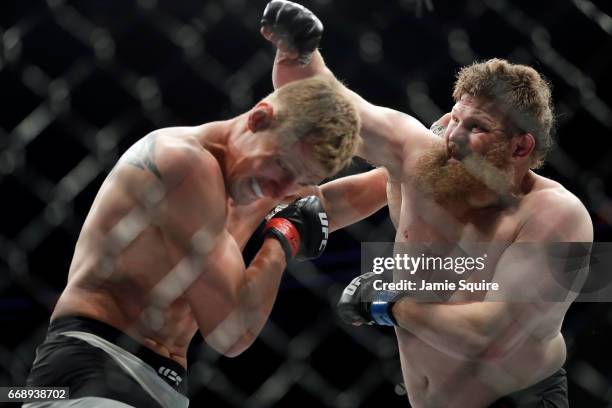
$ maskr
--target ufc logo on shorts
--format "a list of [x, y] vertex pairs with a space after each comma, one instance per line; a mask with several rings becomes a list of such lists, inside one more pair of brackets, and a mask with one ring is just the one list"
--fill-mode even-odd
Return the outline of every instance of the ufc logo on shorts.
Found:
[[328, 229], [328, 221], [327, 216], [325, 212], [319, 212], [318, 214], [322, 228], [322, 232], [324, 236], [324, 238], [321, 242], [319, 249], [320, 250], [324, 249], [326, 246], [328, 239], [329, 230]]
[[165, 377], [176, 384], [178, 386], [182, 381], [182, 379], [175, 371], [165, 367], [161, 366], [158, 370], [158, 374], [163, 377]]

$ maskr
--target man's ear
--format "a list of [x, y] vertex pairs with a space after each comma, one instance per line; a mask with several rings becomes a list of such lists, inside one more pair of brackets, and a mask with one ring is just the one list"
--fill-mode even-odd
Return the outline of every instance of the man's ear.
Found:
[[527, 133], [522, 133], [517, 136], [515, 146], [514, 145], [513, 157], [520, 158], [528, 156], [535, 148], [535, 140], [534, 136], [530, 133], [526, 132]]
[[268, 128], [272, 122], [274, 117], [274, 110], [271, 104], [267, 102], [263, 101], [257, 104], [250, 112], [248, 118], [248, 129], [254, 133]]

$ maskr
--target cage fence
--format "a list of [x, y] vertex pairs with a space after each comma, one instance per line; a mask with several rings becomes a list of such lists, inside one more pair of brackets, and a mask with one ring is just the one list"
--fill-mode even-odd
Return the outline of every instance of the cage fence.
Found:
[[[273, 49], [259, 34], [259, 20], [266, 1], [76, 0], [17, 0], [2, 2], [0, 16], [0, 88], [5, 102], [0, 117], [0, 178], [2, 218], [0, 234], [0, 316], [3, 325], [0, 346], [0, 385], [23, 385], [35, 353], [45, 334], [51, 310], [64, 287], [76, 239], [96, 192], [122, 153], [133, 143], [156, 128], [191, 125], [227, 118], [245, 111], [270, 92]], [[400, 0], [380, 2], [312, 0], [304, 3], [326, 24], [321, 50], [336, 76], [373, 103], [409, 113], [428, 125], [450, 109], [452, 84], [459, 67], [495, 56], [534, 66], [552, 82], [557, 118], [557, 145], [541, 173], [561, 182], [584, 202], [592, 217], [597, 242], [612, 238], [612, 203], [610, 196], [612, 167], [611, 132], [612, 7], [606, 1], [566, 0], [551, 2], [495, 0], [437, 1]], [[285, 407], [289, 406], [340, 407], [408, 406], [401, 383], [401, 372], [394, 332], [383, 328], [355, 328], [340, 323], [333, 310], [343, 286], [360, 272], [360, 241], [393, 241], [394, 231], [385, 208], [372, 217], [332, 235], [324, 256], [314, 262], [294, 263], [287, 269], [270, 319], [254, 346], [237, 359], [225, 359], [196, 338], [189, 350], [189, 394], [192, 406], [239, 407]], [[612, 371], [609, 341], [612, 337], [612, 310], [605, 303], [574, 304], [564, 322], [571, 407], [612, 407]], [[368, 170], [369, 164], [356, 160], [342, 175]]]

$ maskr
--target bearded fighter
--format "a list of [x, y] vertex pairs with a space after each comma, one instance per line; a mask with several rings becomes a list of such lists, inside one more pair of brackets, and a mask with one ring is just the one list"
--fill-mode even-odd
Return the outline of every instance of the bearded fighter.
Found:
[[[511, 247], [520, 243], [593, 242], [593, 229], [590, 217], [581, 201], [559, 183], [537, 174], [551, 146], [554, 117], [550, 85], [534, 68], [498, 59], [468, 65], [459, 71], [452, 95], [455, 102], [441, 138], [412, 117], [388, 108], [373, 105], [349, 89], [343, 89], [357, 106], [362, 121], [361, 142], [357, 155], [382, 168], [367, 173], [336, 180], [320, 187], [332, 231], [362, 219], [386, 203], [396, 230], [396, 243], [433, 243], [456, 244], [468, 242], [497, 243]], [[459, 302], [415, 302], [408, 297], [374, 304], [362, 296], [374, 283], [370, 273], [355, 279], [343, 294], [338, 305], [340, 316], [350, 324], [382, 324], [395, 326], [403, 375], [411, 406], [416, 408], [567, 407], [567, 382], [563, 366], [566, 356], [566, 346], [560, 331], [565, 313], [575, 297], [570, 294], [564, 302], [497, 302], [466, 298]], [[275, 87], [316, 74], [334, 78], [316, 47], [322, 34], [322, 24], [312, 12], [295, 3], [275, 0], [268, 4], [262, 19], [262, 35], [278, 47], [272, 75]], [[495, 267], [495, 276], [507, 299], [532, 282], [540, 282], [545, 292], [551, 282], [541, 278], [543, 260], [528, 257], [519, 261], [510, 249], [489, 260]]]

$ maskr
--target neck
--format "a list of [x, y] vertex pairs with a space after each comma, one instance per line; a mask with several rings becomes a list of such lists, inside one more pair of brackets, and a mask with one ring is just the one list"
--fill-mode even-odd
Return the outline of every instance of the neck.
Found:
[[232, 142], [238, 134], [244, 131], [246, 127], [246, 115], [242, 115], [225, 121], [214, 122], [202, 125], [197, 138], [202, 147], [212, 154], [218, 162], [224, 177], [227, 173], [227, 171], [236, 160], [232, 147]]

